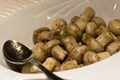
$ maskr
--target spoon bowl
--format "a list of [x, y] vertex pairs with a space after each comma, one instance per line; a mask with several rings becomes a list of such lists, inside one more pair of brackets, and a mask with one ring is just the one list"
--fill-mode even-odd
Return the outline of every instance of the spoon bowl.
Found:
[[5, 42], [3, 47], [3, 51], [5, 59], [6, 60], [11, 63], [16, 64], [26, 64], [24, 63], [28, 62], [28, 59], [29, 61], [32, 57], [33, 59], [33, 55], [31, 50], [30, 50], [25, 46], [20, 43], [15, 41], [16, 40], [9, 40]]
[[57, 76], [48, 70], [37, 61], [35, 60], [31, 50], [21, 43], [17, 42], [14, 40], [9, 40], [5, 42], [3, 46], [3, 51], [4, 57], [6, 61], [11, 68], [16, 71], [20, 71], [20, 70], [22, 67], [22, 65], [28, 62], [29, 62], [35, 65], [45, 73], [49, 80], [63, 80], [63, 79]]

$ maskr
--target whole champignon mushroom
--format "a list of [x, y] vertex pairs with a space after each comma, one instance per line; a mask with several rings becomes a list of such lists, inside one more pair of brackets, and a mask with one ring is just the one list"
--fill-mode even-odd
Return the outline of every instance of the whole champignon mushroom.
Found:
[[60, 67], [60, 70], [66, 70], [73, 69], [78, 67], [78, 65], [76, 61], [77, 60], [72, 60], [64, 62], [63, 62]]
[[111, 20], [108, 24], [108, 29], [114, 34], [118, 36], [119, 34], [120, 36], [120, 19], [113, 19], [115, 20]]
[[87, 23], [88, 22], [85, 22], [81, 17], [79, 20], [78, 18], [75, 22], [75, 23], [78, 27], [79, 28], [81, 33], [83, 33], [85, 30]]
[[51, 50], [51, 55], [56, 59], [60, 61], [63, 61], [67, 55], [69, 53], [63, 49], [60, 45], [58, 45], [54, 46]]
[[66, 30], [67, 22], [63, 19], [59, 18], [54, 21], [53, 22], [51, 27], [54, 32], [55, 30], [55, 33], [56, 37], [55, 35], [56, 39], [62, 40], [61, 39], [63, 38], [67, 35]]
[[69, 60], [64, 62], [59, 66], [55, 67], [55, 71], [59, 71], [72, 69], [79, 67], [81, 67], [77, 64], [76, 60]]
[[88, 22], [86, 28], [85, 32], [93, 36], [94, 38], [96, 36], [95, 32], [97, 28], [96, 24], [93, 22]]
[[94, 38], [89, 35], [88, 33], [84, 33], [83, 36], [82, 41], [88, 46], [90, 50], [92, 50], [96, 52], [100, 52], [104, 51], [104, 49], [102, 45]]
[[41, 41], [41, 38], [40, 40], [39, 36], [41, 33], [41, 32], [45, 31], [49, 31], [51, 30], [47, 27], [43, 27], [36, 29], [33, 33], [33, 43], [35, 44]]
[[106, 51], [104, 52], [97, 53], [97, 55], [99, 58], [99, 60], [102, 60], [107, 58], [110, 57], [110, 53]]
[[83, 45], [76, 47], [71, 51], [67, 57], [68, 61], [69, 59], [76, 60], [79, 65], [82, 61], [83, 56], [85, 52], [87, 52], [88, 49], [86, 45]]
[[55, 38], [55, 32], [53, 31], [43, 31], [38, 35], [38, 39], [39, 39], [44, 42], [45, 41], [51, 40]]
[[94, 17], [95, 13], [94, 9], [90, 7], [88, 7], [86, 8], [85, 9], [81, 15], [80, 13], [80, 18], [84, 19], [86, 22], [92, 21], [90, 20]]
[[42, 62], [46, 59], [48, 55], [47, 54], [45, 48], [45, 44], [42, 42], [38, 42], [40, 43], [36, 43], [33, 48], [32, 51], [34, 55], [34, 58], [39, 61]]
[[104, 47], [114, 40], [114, 39], [111, 32], [107, 31], [105, 32], [104, 32], [95, 39]]
[[84, 64], [87, 65], [94, 63], [100, 60], [99, 59], [99, 58], [95, 52], [91, 51], [87, 51], [84, 55], [83, 60]]
[[42, 65], [50, 71], [53, 71], [55, 66], [56, 66], [56, 62], [57, 63], [56, 59], [52, 57], [48, 57], [44, 62]]
[[103, 26], [101, 25], [106, 26], [106, 22], [100, 17], [96, 16], [97, 17], [93, 17], [92, 22], [95, 22], [97, 26], [98, 27]]
[[54, 21], [53, 22], [51, 28], [53, 30], [55, 30], [60, 31], [60, 30], [62, 26], [66, 26], [67, 24], [67, 23], [64, 19], [60, 18], [59, 18]]
[[78, 26], [74, 23], [70, 23], [69, 25], [68, 23], [67, 30], [68, 35], [71, 35], [72, 36], [78, 41], [81, 39], [82, 33]]
[[71, 52], [75, 47], [79, 45], [76, 40], [73, 36], [65, 36], [67, 37], [63, 38], [61, 42], [62, 42], [62, 43], [65, 47], [68, 52]]
[[112, 55], [119, 51], [120, 49], [120, 41], [119, 40], [115, 40], [117, 41], [114, 41], [111, 43], [106, 47], [106, 51], [107, 51]]
[[50, 55], [51, 57], [51, 49], [56, 45], [60, 44], [61, 43], [60, 40], [54, 39], [49, 41], [45, 44], [45, 49], [49, 57]]

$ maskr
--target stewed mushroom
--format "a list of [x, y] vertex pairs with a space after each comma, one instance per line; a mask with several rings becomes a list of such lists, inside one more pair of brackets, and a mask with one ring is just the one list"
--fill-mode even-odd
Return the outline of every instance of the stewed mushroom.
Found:
[[[103, 18], [100, 17], [95, 15], [95, 11], [93, 8], [89, 7], [88, 7], [79, 15], [81, 16], [76, 15], [72, 17], [70, 21], [66, 21], [65, 19], [59, 18], [53, 21], [52, 26], [51, 24], [51, 29], [47, 27], [41, 27], [37, 29], [33, 32], [33, 40], [34, 46], [32, 49], [33, 55], [34, 53], [34, 58], [37, 60], [50, 71], [58, 71], [71, 69], [81, 67], [83, 67], [87, 65], [92, 64], [107, 58], [111, 56], [117, 52], [120, 51], [120, 19], [109, 20], [108, 25], [107, 25]], [[21, 70], [22, 73], [38, 73], [42, 71], [36, 67], [36, 66], [29, 63], [28, 63], [24, 65], [23, 66]]]

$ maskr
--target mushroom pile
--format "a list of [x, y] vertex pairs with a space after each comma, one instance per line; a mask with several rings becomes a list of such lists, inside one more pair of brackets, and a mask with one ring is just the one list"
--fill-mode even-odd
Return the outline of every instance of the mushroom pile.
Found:
[[[109, 57], [114, 54], [120, 50], [120, 19], [116, 19], [109, 21], [108, 25], [101, 17], [95, 15], [95, 12], [93, 8], [89, 7], [87, 7], [80, 15], [80, 16], [73, 16], [68, 24], [64, 19], [60, 18], [59, 18], [52, 22], [51, 29], [47, 27], [41, 27], [33, 32], [33, 41], [35, 45], [34, 46], [32, 49], [33, 55], [34, 53], [34, 58], [37, 60], [45, 67], [50, 71], [59, 71], [71, 69], [85, 66], [102, 60]], [[42, 71], [36, 67], [36, 66], [29, 63], [23, 65], [21, 72], [24, 73], [38, 73]]]

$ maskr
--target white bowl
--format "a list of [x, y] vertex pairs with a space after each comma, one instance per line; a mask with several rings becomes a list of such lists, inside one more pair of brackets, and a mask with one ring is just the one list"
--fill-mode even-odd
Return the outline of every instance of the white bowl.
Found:
[[[103, 18], [107, 22], [112, 19], [120, 18], [120, 14], [119, 16], [120, 10], [120, 0], [24, 0], [14, 0], [10, 1], [4, 0], [6, 1], [2, 7], [0, 7], [4, 9], [1, 11], [0, 12], [0, 33], [1, 31], [0, 38], [0, 49], [1, 47], [0, 54], [0, 76], [1, 74], [0, 80], [15, 80], [40, 79], [44, 79], [47, 77], [43, 74], [24, 74], [15, 72], [9, 69], [5, 62], [3, 58], [2, 51], [3, 43], [7, 40], [16, 40], [22, 43], [23, 43], [31, 48], [32, 48], [33, 45], [32, 40], [32, 34], [34, 30], [41, 26], [48, 26], [50, 27], [51, 22], [57, 18], [63, 18], [68, 21], [69, 21], [71, 17], [75, 15], [79, 15], [87, 6], [90, 6], [94, 8], [96, 12], [96, 16], [97, 15]], [[91, 65], [81, 68], [80, 68], [69, 70], [58, 72], [56, 72], [54, 73], [61, 77], [66, 79], [77, 80], [120, 80], [120, 63], [119, 65], [120, 59], [120, 52], [118, 52], [118, 53], [106, 59]]]

